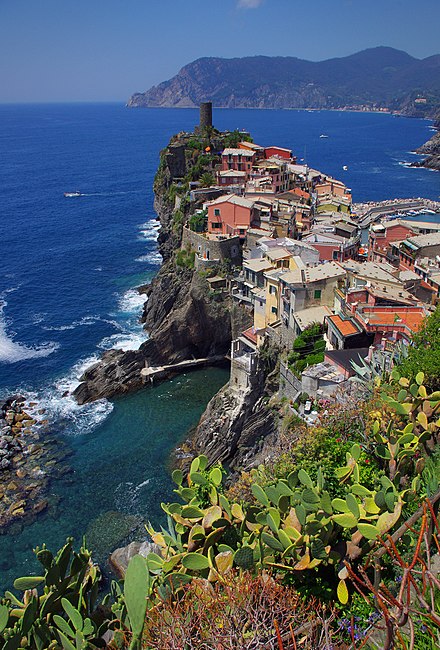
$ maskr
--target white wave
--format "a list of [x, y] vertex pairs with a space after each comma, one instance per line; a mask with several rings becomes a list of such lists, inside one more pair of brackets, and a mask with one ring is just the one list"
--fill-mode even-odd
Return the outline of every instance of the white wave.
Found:
[[37, 412], [41, 409], [45, 410], [44, 417], [51, 424], [61, 425], [70, 433], [75, 435], [88, 433], [101, 423], [113, 410], [113, 405], [105, 399], [81, 406], [76, 403], [71, 394], [79, 384], [83, 372], [100, 359], [96, 354], [76, 363], [67, 375], [57, 380], [40, 394], [29, 392], [26, 396], [29, 401], [34, 401], [37, 405], [32, 409], [40, 420], [42, 416]]
[[141, 256], [137, 258], [135, 258], [135, 261], [141, 263], [148, 263], [154, 265], [159, 264], [159, 266], [162, 262], [162, 258], [161, 254], [157, 251], [154, 251], [147, 254]]
[[149, 485], [151, 479], [146, 479], [146, 480], [142, 482], [138, 485], [136, 486], [135, 491], [136, 492], [140, 490], [141, 488]]
[[142, 240], [151, 241], [156, 241], [158, 236], [158, 232], [161, 226], [159, 222], [154, 220], [152, 220], [138, 226], [139, 231], [139, 235], [138, 239]]
[[7, 363], [14, 363], [25, 360], [42, 357], [46, 357], [54, 352], [60, 347], [58, 343], [49, 341], [43, 342], [37, 346], [29, 346], [15, 342], [12, 335], [8, 335], [7, 331], [7, 324], [4, 318], [3, 311], [7, 303], [3, 301], [0, 304], [0, 362]]
[[160, 251], [155, 251], [146, 256], [148, 263], [152, 265], [161, 265], [162, 263], [162, 255], [158, 252]]
[[122, 330], [122, 327], [117, 321], [103, 318], [99, 316], [85, 316], [80, 319], [72, 322], [73, 323], [57, 326], [43, 326], [42, 329], [49, 331], [63, 331], [72, 330], [78, 327], [85, 326], [89, 326], [93, 325], [98, 322], [104, 322], [112, 325], [117, 329]]
[[145, 342], [148, 338], [145, 332], [134, 332], [130, 333], [126, 333], [116, 334], [105, 338], [101, 341], [98, 347], [103, 350], [115, 349], [125, 351], [134, 350], [138, 350], [141, 344]]
[[88, 326], [92, 325], [100, 319], [99, 317], [90, 316], [86, 316], [78, 320], [73, 322], [69, 324], [57, 326], [44, 326], [43, 329], [51, 331], [61, 331], [72, 330], [80, 326]]
[[118, 302], [118, 307], [120, 311], [126, 314], [139, 313], [141, 309], [146, 301], [146, 296], [142, 294], [136, 289], [129, 289], [121, 296]]

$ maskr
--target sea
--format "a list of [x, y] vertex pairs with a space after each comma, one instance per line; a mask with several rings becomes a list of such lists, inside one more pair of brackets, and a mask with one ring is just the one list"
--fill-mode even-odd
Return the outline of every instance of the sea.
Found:
[[[197, 423], [208, 401], [227, 380], [227, 370], [219, 368], [194, 371], [133, 394], [79, 407], [69, 395], [84, 370], [109, 348], [136, 349], [147, 337], [139, 321], [144, 299], [136, 288], [152, 280], [161, 263], [156, 243], [158, 224], [153, 207], [152, 185], [161, 150], [175, 132], [192, 130], [199, 120], [196, 109], [128, 109], [118, 104], [0, 105], [0, 387], [0, 398], [18, 392], [37, 405], [38, 418], [48, 420], [43, 433], [56, 438], [68, 452], [65, 474], [50, 483], [49, 508], [33, 522], [0, 531], [0, 588], [10, 586], [15, 577], [36, 571], [32, 549], [44, 542], [54, 551], [71, 535], [79, 546], [84, 534], [98, 561], [105, 567], [109, 553], [116, 547], [145, 535], [144, 523], [162, 524], [161, 502], [172, 498], [169, 462], [171, 452]], [[432, 135], [432, 122], [377, 113], [215, 109], [214, 122], [219, 129], [246, 129], [259, 144], [287, 146], [311, 166], [342, 180], [352, 189], [354, 202], [416, 196], [440, 199], [440, 174], [421, 168], [408, 168], [406, 163], [419, 159], [412, 151]], [[63, 193], [77, 191], [82, 196], [66, 198]], [[438, 219], [428, 214], [420, 219]]]

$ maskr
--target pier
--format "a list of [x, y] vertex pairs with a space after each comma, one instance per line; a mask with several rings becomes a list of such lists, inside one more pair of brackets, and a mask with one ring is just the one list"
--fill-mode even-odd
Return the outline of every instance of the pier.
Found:
[[436, 213], [440, 213], [440, 202], [422, 198], [411, 198], [407, 199], [397, 199], [378, 202], [373, 202], [362, 204], [353, 204], [353, 212], [357, 215], [360, 228], [368, 228], [371, 224], [385, 216], [392, 216], [410, 211], [419, 210], [419, 211], [428, 210]]
[[163, 379], [169, 376], [170, 374], [179, 373], [185, 370], [191, 370], [200, 367], [215, 365], [225, 361], [226, 357], [223, 355], [215, 355], [217, 356], [210, 357], [186, 360], [172, 364], [160, 366], [147, 366], [142, 369], [140, 373], [142, 378], [143, 383], [153, 383], [155, 379]]

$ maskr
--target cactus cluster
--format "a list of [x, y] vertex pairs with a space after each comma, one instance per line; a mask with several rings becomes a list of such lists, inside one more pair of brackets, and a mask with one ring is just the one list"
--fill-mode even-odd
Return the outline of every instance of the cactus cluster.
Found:
[[385, 402], [401, 422], [403, 426], [397, 427], [393, 417], [384, 428], [380, 419], [375, 420], [371, 430], [376, 442], [375, 455], [387, 465], [388, 475], [393, 482], [399, 483], [402, 474], [420, 474], [424, 462], [423, 458], [419, 459], [420, 453], [429, 454], [440, 441], [440, 391], [429, 393], [424, 384], [424, 373], [420, 372], [416, 375], [415, 381], [412, 385], [407, 378], [401, 377], [396, 369], [391, 373], [391, 380], [397, 383], [399, 388], [396, 398], [390, 397], [384, 397]]
[[[251, 486], [255, 501], [251, 504], [231, 503], [221, 491], [222, 473], [218, 467], [206, 472], [207, 460], [204, 455], [193, 460], [186, 484], [182, 473], [179, 469], [172, 474], [177, 486], [175, 491], [184, 503], [161, 504], [168, 517], [168, 531], [163, 528], [158, 532], [148, 525], [149, 533], [162, 550], [162, 557], [151, 553], [146, 562], [155, 580], [158, 595], [164, 599], [196, 575], [213, 582], [221, 579], [231, 568], [260, 570], [264, 568], [286, 573], [296, 573], [323, 565], [332, 565], [343, 583], [346, 577], [343, 559], [361, 554], [363, 547], [391, 529], [400, 517], [404, 497], [387, 477], [383, 476], [377, 490], [372, 490], [360, 484], [358, 460], [361, 454], [361, 447], [355, 443], [347, 455], [347, 465], [338, 471], [340, 479], [346, 486], [345, 498], [332, 498], [326, 489], [323, 473], [319, 470], [315, 483], [304, 469], [292, 472], [285, 478], [263, 487], [256, 482]], [[209, 497], [209, 504], [203, 505], [198, 494], [199, 485]], [[347, 591], [345, 584], [339, 586], [338, 593], [342, 599]], [[343, 538], [349, 540], [341, 545]]]
[[44, 570], [44, 575], [17, 578], [14, 583], [14, 590], [24, 592], [20, 598], [8, 590], [0, 605], [0, 647], [4, 650], [15, 650], [21, 648], [31, 648], [41, 650], [61, 647], [65, 650], [82, 650], [87, 648], [104, 647], [101, 640], [103, 629], [99, 629], [96, 620], [96, 607], [100, 574], [98, 567], [92, 563], [90, 553], [83, 544], [78, 554], [73, 551], [71, 538], [55, 556], [44, 546], [35, 550], [36, 556]]

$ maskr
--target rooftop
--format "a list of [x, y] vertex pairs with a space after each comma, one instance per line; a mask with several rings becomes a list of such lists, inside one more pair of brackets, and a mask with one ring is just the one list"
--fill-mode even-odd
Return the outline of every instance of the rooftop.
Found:
[[287, 258], [291, 257], [291, 253], [285, 248], [269, 248], [265, 253], [266, 256], [271, 260], [275, 262], [276, 261], [283, 259], [287, 259]]
[[216, 205], [224, 203], [231, 203], [238, 206], [245, 207], [250, 209], [254, 207], [254, 201], [232, 194], [230, 195], [226, 194], [206, 203], [205, 205], [208, 206]]
[[251, 259], [243, 262], [243, 267], [248, 269], [254, 272], [257, 272], [272, 269], [272, 264], [269, 260], [265, 259]]
[[222, 155], [240, 156], [253, 157], [255, 154], [255, 152], [244, 149], [228, 148], [227, 148], [223, 150]]
[[359, 357], [364, 358], [368, 356], [369, 352], [369, 348], [359, 348], [336, 350], [325, 350], [325, 358], [331, 360], [329, 361], [341, 366], [348, 371], [352, 373], [353, 369], [351, 364], [351, 360], [359, 364]]
[[332, 278], [345, 276], [345, 271], [337, 262], [329, 261], [331, 262], [324, 263], [317, 266], [306, 268], [305, 273], [305, 278], [306, 282], [311, 283]]
[[365, 322], [368, 327], [393, 326], [397, 327], [402, 325], [412, 332], [418, 332], [426, 315], [423, 308], [418, 309], [402, 308], [404, 309], [394, 308], [371, 309], [365, 308], [357, 315]]
[[222, 177], [246, 177], [246, 173], [245, 171], [233, 170], [221, 170], [218, 174]]
[[411, 249], [416, 250], [421, 248], [440, 245], [440, 232], [432, 233], [421, 235], [412, 236], [401, 242], [401, 244], [407, 244]]
[[252, 142], [243, 141], [238, 144], [242, 146], [252, 150], [259, 151], [264, 150], [264, 147]]
[[323, 323], [326, 316], [330, 316], [332, 311], [326, 306], [315, 306], [302, 310], [298, 311], [294, 313], [294, 317], [296, 321], [300, 327], [302, 331], [307, 327], [312, 324], [316, 322]]
[[338, 315], [329, 315], [328, 318], [332, 323], [344, 337], [350, 336], [359, 333], [359, 330], [354, 323], [353, 319], [343, 319]]
[[348, 271], [367, 279], [396, 284], [400, 283], [392, 273], [395, 272], [395, 268], [388, 264], [383, 262], [371, 262], [373, 261], [358, 262], [353, 260], [349, 260], [343, 263], [343, 267]]

